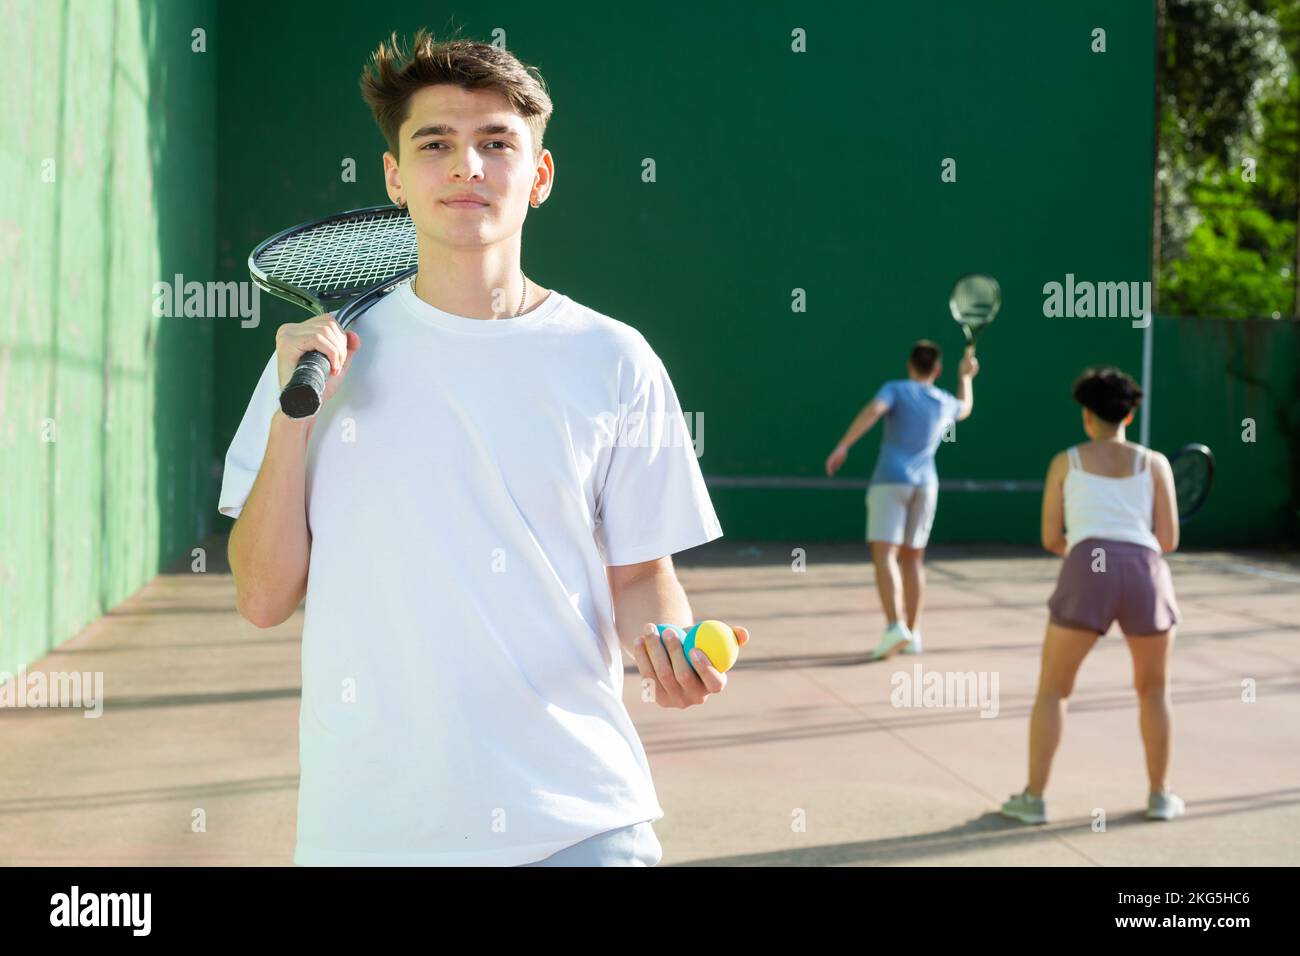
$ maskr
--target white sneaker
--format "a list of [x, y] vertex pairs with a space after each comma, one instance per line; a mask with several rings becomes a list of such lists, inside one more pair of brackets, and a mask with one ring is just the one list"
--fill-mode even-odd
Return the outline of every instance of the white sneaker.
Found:
[[1183, 815], [1185, 811], [1185, 803], [1181, 798], [1169, 791], [1165, 791], [1161, 793], [1153, 793], [1149, 795], [1148, 807], [1145, 818], [1153, 820], [1171, 820]]
[[1000, 812], [1004, 816], [1024, 823], [1036, 825], [1045, 824], [1047, 820], [1045, 809], [1045, 802], [1042, 796], [1034, 796], [1023, 790], [1021, 793], [1013, 795], [1002, 804]]
[[881, 660], [892, 656], [911, 642], [912, 636], [906, 625], [901, 622], [896, 622], [884, 630], [880, 643], [872, 656], [872, 660]]
[[910, 630], [912, 638], [911, 642], [903, 647], [901, 654], [918, 654], [922, 652], [922, 646], [921, 633], [919, 628]]

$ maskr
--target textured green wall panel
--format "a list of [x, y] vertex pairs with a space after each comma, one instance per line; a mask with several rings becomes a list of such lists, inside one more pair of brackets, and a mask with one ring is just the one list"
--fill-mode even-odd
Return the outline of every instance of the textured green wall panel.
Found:
[[[3, 176], [9, 188], [0, 197], [0, 295], [15, 297], [17, 308], [0, 318], [0, 469], [4, 489], [0, 528], [0, 670], [11, 670], [42, 655], [126, 597], [195, 544], [212, 523], [206, 516], [211, 490], [211, 324], [209, 320], [156, 318], [151, 314], [153, 284], [179, 271], [202, 282], [211, 279], [214, 239], [216, 58], [213, 3], [89, 0], [48, 3], [22, 0], [8, 5], [3, 40]], [[208, 53], [191, 51], [191, 29], [208, 28]], [[42, 182], [42, 161], [55, 159], [55, 182]], [[44, 441], [42, 422], [53, 420], [55, 441]]]
[[54, 256], [58, 233], [58, 183], [41, 182], [41, 160], [60, 154], [60, 85], [64, 18], [61, 4], [13, 4], [0, 37], [0, 180], [7, 185], [0, 192], [0, 297], [13, 305], [0, 311], [0, 671], [36, 657], [49, 646], [47, 630], [52, 579], [50, 509], [54, 447], [42, 441], [42, 421], [50, 416], [49, 403], [54, 364], [51, 360], [54, 338], [49, 302], [54, 282]]
[[[1157, 317], [1152, 382], [1152, 443], [1163, 450], [1172, 450], [1192, 441], [1210, 445], [1216, 456], [1216, 490], [1202, 513], [1184, 527], [1184, 541], [1190, 546], [1245, 546], [1298, 544], [1300, 523], [1300, 469], [1300, 328], [1295, 321], [1190, 319]], [[1246, 418], [1254, 422], [1254, 441], [1243, 440]]]
[[104, 311], [108, 281], [108, 249], [103, 218], [106, 174], [119, 151], [113, 119], [114, 27], [115, 3], [71, 3], [60, 69], [62, 144], [55, 187], [60, 226], [54, 251], [56, 272], [47, 300], [53, 321], [55, 355], [51, 407], [57, 430], [54, 453], [53, 491], [49, 516], [52, 557], [51, 629], [54, 637], [73, 633], [104, 610], [99, 604], [101, 537], [100, 505], [105, 474], [102, 450]]
[[[687, 410], [704, 414], [706, 475], [817, 477], [835, 440], [884, 379], [901, 376], [910, 343], [924, 335], [941, 341], [951, 358], [942, 384], [951, 388], [961, 337], [946, 311], [946, 291], [963, 271], [989, 270], [1004, 283], [1004, 311], [985, 343], [976, 414], [940, 452], [941, 474], [954, 479], [1038, 479], [1052, 454], [1078, 435], [1067, 384], [1086, 362], [1107, 361], [1138, 371], [1142, 335], [1122, 319], [1044, 319], [1042, 285], [1071, 273], [1090, 280], [1146, 280], [1151, 201], [1153, 22], [1151, 5], [1117, 0], [1074, 7], [1040, 2], [900, 4], [570, 5], [562, 18], [523, 2], [433, 9], [420, 2], [332, 6], [325, 18], [316, 4], [223, 3], [223, 29], [241, 53], [222, 60], [219, 124], [222, 145], [219, 253], [222, 273], [238, 279], [249, 247], [274, 229], [338, 209], [386, 201], [379, 175], [382, 141], [356, 89], [357, 75], [374, 43], [392, 31], [456, 23], [480, 39], [501, 28], [511, 49], [543, 70], [557, 107], [546, 140], [558, 163], [555, 193], [525, 227], [525, 268], [540, 281], [641, 329], [664, 358]], [[862, 491], [716, 489], [713, 496], [728, 535], [861, 539]], [[944, 495], [935, 540], [1034, 540], [1037, 504], [1033, 494]], [[215, 448], [228, 444], [280, 322], [302, 320], [291, 307], [269, 303], [261, 328], [217, 330], [217, 361], [240, 384], [222, 395], [215, 416]], [[855, 448], [841, 476], [866, 479], [878, 440], [874, 434]], [[345, 155], [358, 159], [358, 183], [341, 183], [338, 164]], [[1107, 53], [1089, 51], [1094, 26], [1108, 29]], [[791, 29], [807, 30], [808, 53], [790, 53]], [[945, 156], [958, 162], [957, 183], [939, 181]], [[790, 311], [793, 289], [807, 291], [808, 312]], [[645, 157], [657, 161], [657, 183], [640, 181]], [[256, 105], [267, 88], [276, 92], [274, 110]]]

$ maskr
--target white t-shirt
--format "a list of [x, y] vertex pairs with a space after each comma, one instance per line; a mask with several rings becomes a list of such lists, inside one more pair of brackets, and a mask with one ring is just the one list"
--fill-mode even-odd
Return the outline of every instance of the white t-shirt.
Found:
[[[536, 310], [516, 318], [478, 321], [432, 308], [403, 285], [368, 312], [356, 326], [363, 342], [342, 385], [320, 412], [307, 446], [306, 501], [312, 541], [303, 637], [297, 865], [516, 865], [539, 860], [601, 832], [662, 817], [645, 753], [622, 699], [624, 659], [616, 633], [605, 566], [648, 562], [722, 536], [669, 375], [640, 332], [553, 291]], [[272, 354], [228, 452], [218, 510], [238, 517], [262, 462], [280, 387]]]

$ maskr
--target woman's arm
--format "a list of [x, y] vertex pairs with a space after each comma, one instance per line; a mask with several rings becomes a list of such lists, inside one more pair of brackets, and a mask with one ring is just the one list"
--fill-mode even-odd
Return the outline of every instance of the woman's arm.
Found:
[[1171, 467], [1167, 459], [1163, 454], [1154, 451], [1150, 453], [1154, 495], [1152, 530], [1163, 552], [1172, 552], [1178, 548], [1180, 528], [1174, 480]]
[[1042, 503], [1041, 524], [1041, 541], [1044, 548], [1053, 554], [1064, 556], [1066, 552], [1066, 541], [1063, 508], [1063, 483], [1068, 467], [1067, 452], [1060, 452], [1052, 459], [1046, 476]]

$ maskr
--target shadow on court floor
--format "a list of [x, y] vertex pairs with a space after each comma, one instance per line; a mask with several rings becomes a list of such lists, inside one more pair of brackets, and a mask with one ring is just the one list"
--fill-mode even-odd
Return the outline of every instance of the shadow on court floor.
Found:
[[[1098, 644], [1081, 671], [1047, 796], [1051, 824], [1031, 829], [997, 817], [996, 806], [1024, 783], [1028, 720], [1056, 558], [1020, 548], [935, 548], [930, 552], [923, 655], [869, 663], [882, 623], [864, 545], [721, 541], [676, 557], [696, 617], [746, 624], [753, 636], [724, 693], [683, 712], [641, 701], [639, 676], [629, 661], [624, 698], [645, 742], [665, 818], [655, 824], [667, 865], [1297, 865], [1300, 858], [1300, 565], [1269, 554], [1203, 553], [1170, 555], [1183, 616], [1174, 664], [1175, 739], [1171, 784], [1188, 802], [1188, 817], [1168, 824], [1143, 821], [1146, 785], [1128, 653], [1116, 631]], [[208, 570], [192, 574], [188, 562], [159, 578], [28, 670], [103, 672], [106, 706], [98, 720], [73, 710], [0, 709], [5, 774], [0, 775], [0, 864], [288, 865], [292, 856], [296, 802], [300, 611], [284, 625], [261, 632], [236, 616], [223, 536], [207, 541]], [[964, 681], [987, 692], [967, 706], [895, 706], [890, 696], [907, 681]], [[793, 548], [805, 550], [804, 570], [793, 568]]]

